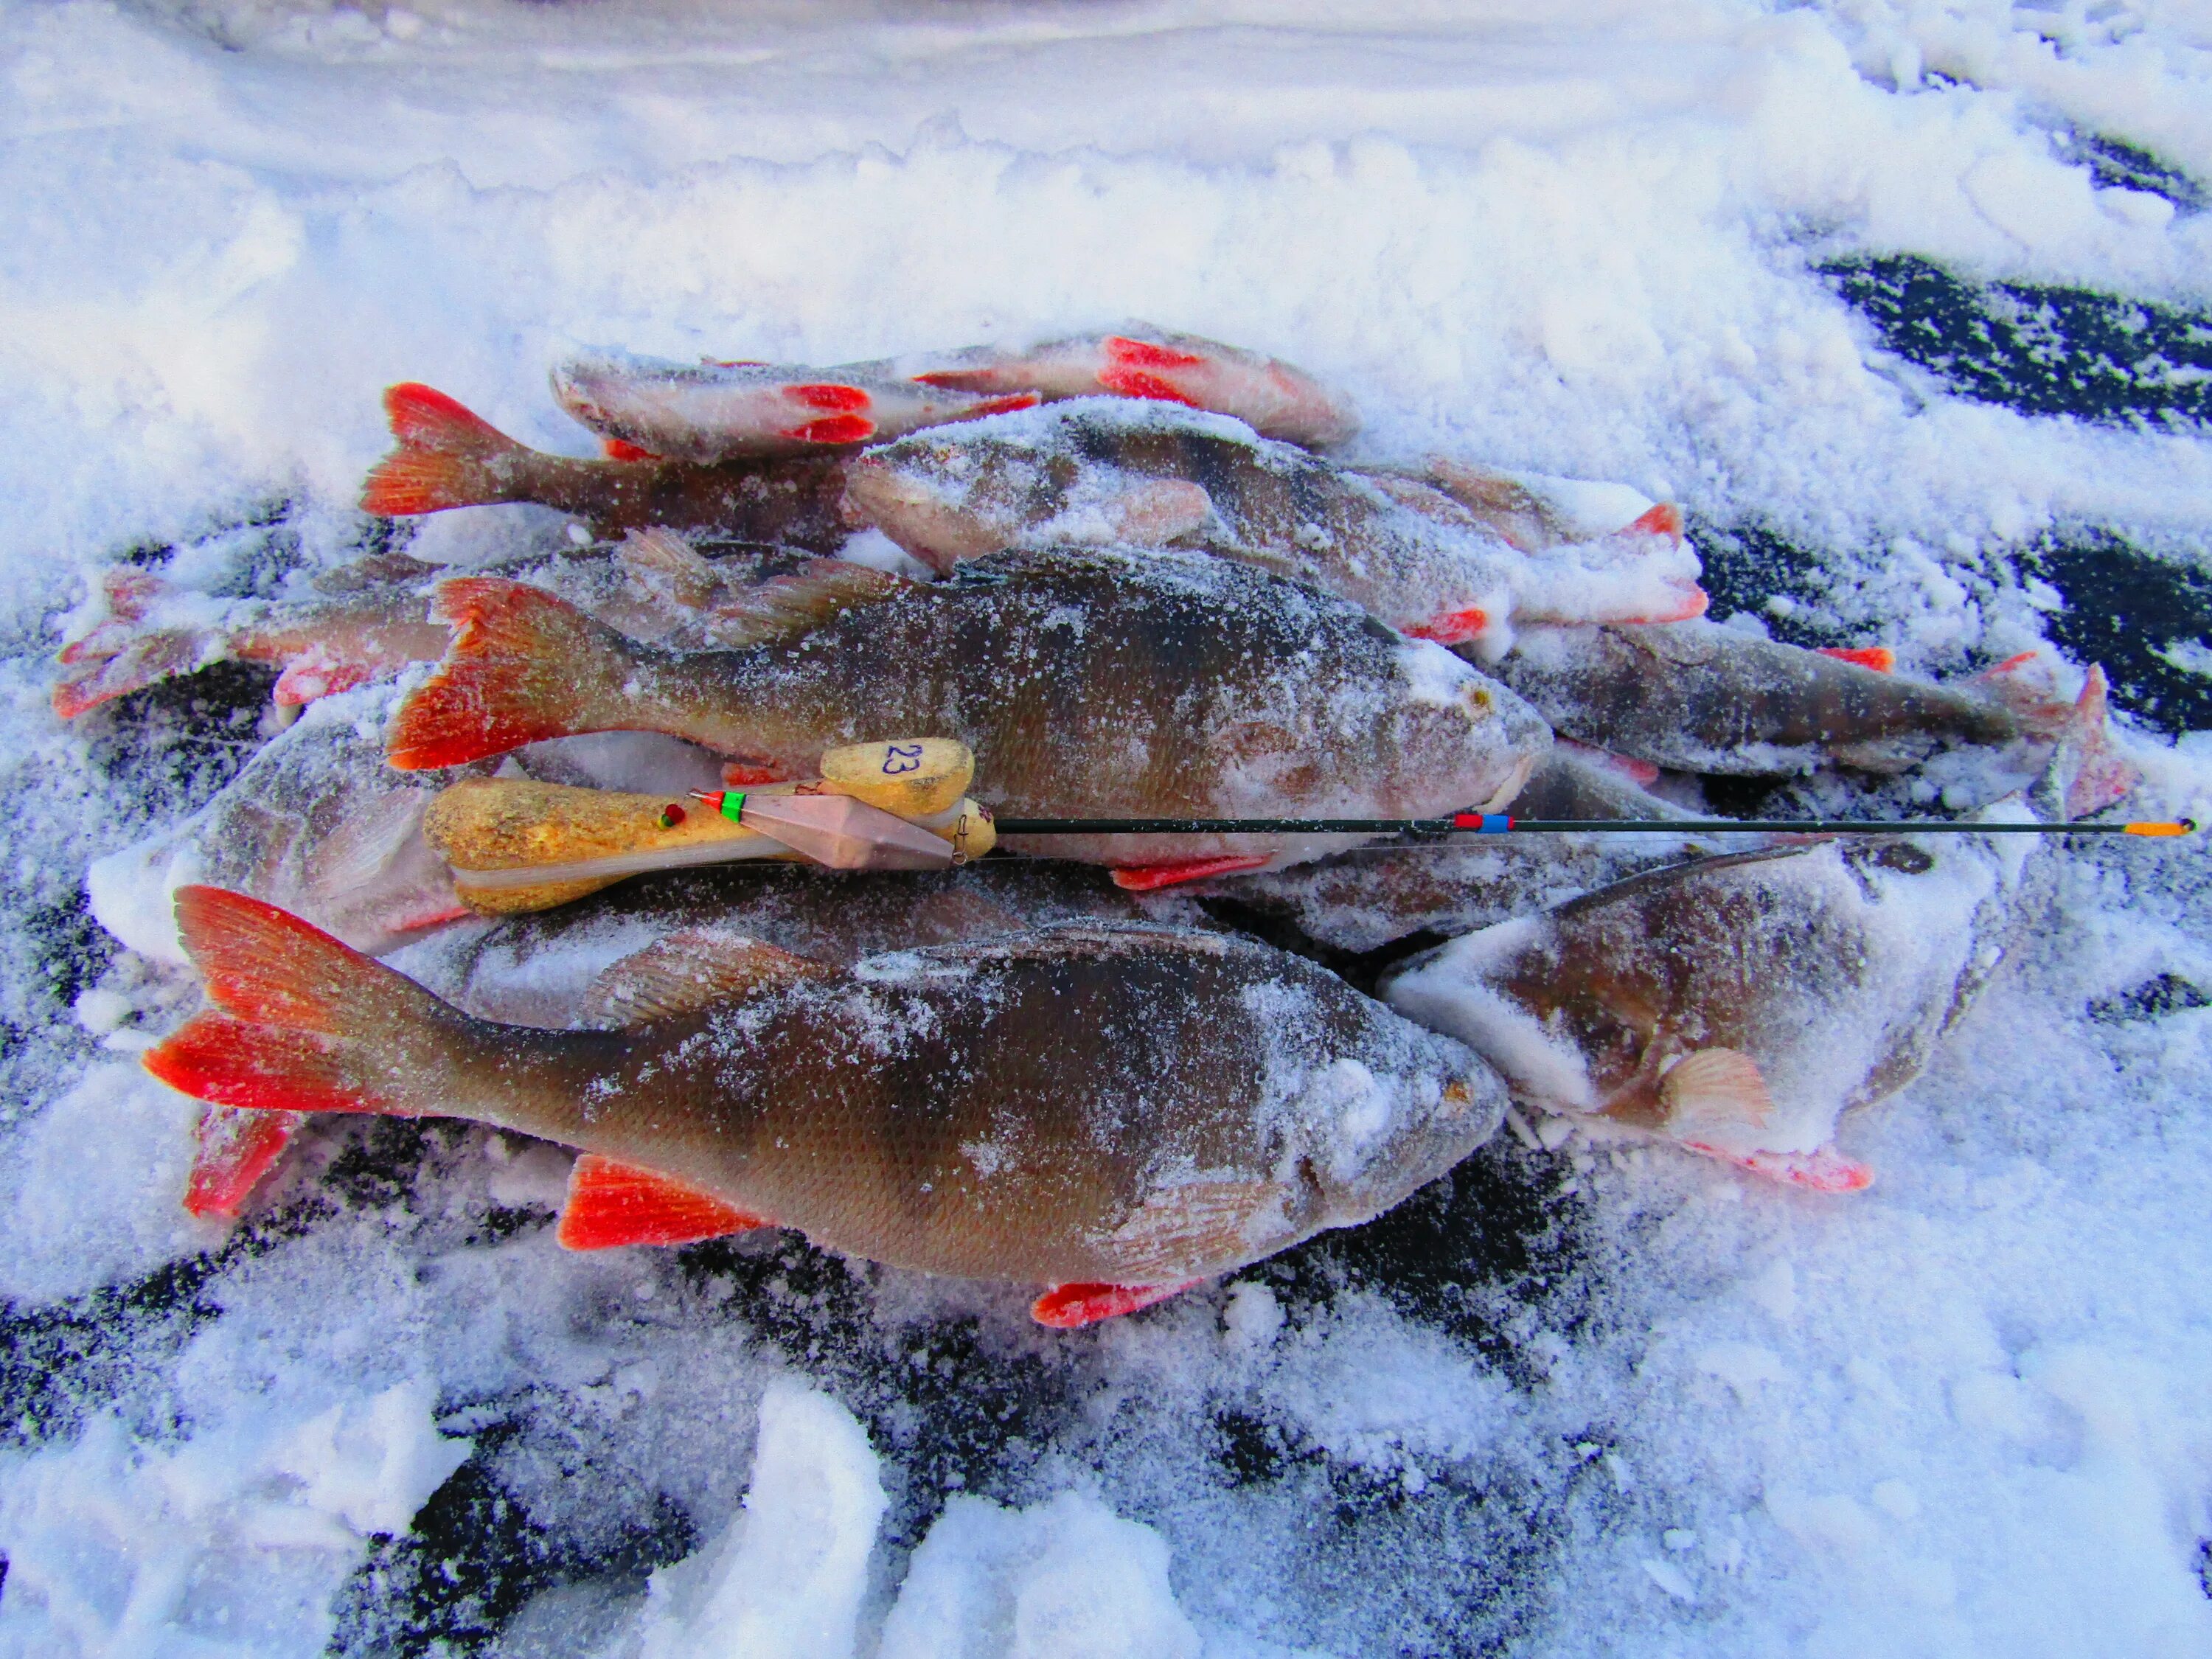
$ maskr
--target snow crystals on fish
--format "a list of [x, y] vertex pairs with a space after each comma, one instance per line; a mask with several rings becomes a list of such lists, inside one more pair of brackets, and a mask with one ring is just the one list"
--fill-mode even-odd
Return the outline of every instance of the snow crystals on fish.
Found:
[[[441, 672], [410, 695], [391, 728], [391, 758], [404, 769], [455, 764], [550, 738], [604, 729], [653, 729], [805, 777], [824, 749], [892, 731], [955, 738], [970, 747], [1000, 813], [1007, 817], [1432, 816], [1511, 797], [1550, 735], [1520, 701], [1470, 668], [1419, 655], [1349, 604], [1243, 566], [1191, 554], [1099, 550], [1012, 554], [966, 566], [946, 581], [919, 586], [848, 565], [842, 583], [868, 578], [879, 586], [818, 623], [798, 612], [787, 635], [737, 652], [676, 653], [639, 645], [531, 587], [480, 577], [447, 583], [438, 603], [459, 631]], [[1330, 840], [1227, 835], [1204, 836], [1055, 836], [1044, 847], [1007, 837], [1009, 848], [1137, 868], [1207, 858], [1296, 859], [1326, 850]]]
[[1668, 620], [1703, 611], [1698, 563], [1673, 521], [1664, 531], [1629, 524], [1587, 540], [1524, 550], [1450, 495], [1411, 477], [1352, 471], [1259, 436], [1239, 421], [1182, 408], [1112, 399], [1086, 399], [914, 436], [854, 462], [847, 491], [855, 507], [913, 555], [942, 568], [1008, 547], [1091, 541], [1189, 544], [1304, 580], [1353, 601], [1401, 631], [1498, 655], [1510, 647], [1516, 625], [1530, 622]]
[[[1126, 924], [1067, 924], [998, 941], [871, 957], [842, 973], [770, 951], [667, 988], [651, 1022], [618, 1031], [557, 1033], [477, 1022], [282, 911], [216, 889], [188, 888], [179, 895], [179, 925], [215, 1004], [146, 1056], [155, 1076], [215, 1104], [260, 1110], [459, 1114], [571, 1146], [753, 1225], [793, 1224], [830, 1248], [933, 1273], [1128, 1292], [1127, 1307], [1285, 1249], [1316, 1231], [1369, 1219], [1455, 1164], [1494, 1130], [1503, 1103], [1498, 1083], [1456, 1042], [1425, 1033], [1314, 965], [1231, 936]], [[1251, 993], [1265, 985], [1303, 1005], [1291, 1032], [1257, 1014]], [[988, 1173], [961, 1149], [981, 1140], [1006, 1149]], [[1300, 1062], [1288, 1073], [1276, 1060], [1287, 1042]]]

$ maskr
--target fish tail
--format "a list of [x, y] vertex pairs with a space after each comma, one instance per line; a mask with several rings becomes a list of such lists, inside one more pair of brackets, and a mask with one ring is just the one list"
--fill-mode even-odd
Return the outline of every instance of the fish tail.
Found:
[[2023, 732], [2053, 739], [2065, 734], [2073, 722], [2074, 702], [2060, 688], [2057, 660], [2045, 651], [2032, 650], [2017, 653], [1973, 676], [1966, 686], [2002, 710]]
[[2038, 788], [2047, 811], [2061, 812], [2068, 822], [2084, 817], [2122, 799], [2141, 781], [2142, 774], [2114, 744], [2109, 717], [2108, 684], [2100, 665], [2091, 665], [2081, 691], [2069, 708], [2051, 761]]
[[106, 615], [82, 635], [66, 643], [58, 655], [63, 672], [51, 696], [56, 714], [67, 720], [120, 696], [195, 669], [228, 654], [228, 641], [219, 631], [199, 628], [162, 627], [151, 619], [179, 591], [157, 574], [119, 565], [103, 573], [100, 582]]
[[427, 386], [410, 382], [392, 386], [383, 395], [391, 428], [398, 447], [368, 472], [361, 499], [362, 511], [379, 515], [405, 516], [520, 499], [513, 483], [515, 464], [532, 453], [446, 394]]
[[137, 634], [104, 654], [88, 649], [64, 655], [64, 670], [52, 692], [52, 703], [57, 715], [68, 720], [115, 698], [165, 679], [189, 672], [227, 653], [218, 635], [204, 630], [166, 629]]
[[459, 764], [556, 737], [649, 724], [648, 698], [629, 683], [641, 650], [631, 641], [543, 590], [503, 578], [474, 577], [446, 580], [436, 588], [434, 612], [456, 629], [441, 667], [404, 702], [387, 735], [387, 760], [399, 769], [424, 769]]
[[406, 1115], [446, 1109], [453, 1043], [474, 1023], [406, 978], [283, 910], [242, 894], [191, 884], [178, 889], [175, 913], [185, 950], [204, 975], [210, 1007], [143, 1055], [145, 1069], [179, 1091], [216, 1105], [261, 1111], [344, 1111]]

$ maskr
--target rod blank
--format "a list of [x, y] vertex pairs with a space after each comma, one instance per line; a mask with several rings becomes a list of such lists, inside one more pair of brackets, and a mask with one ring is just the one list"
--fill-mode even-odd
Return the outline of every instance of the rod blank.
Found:
[[2136, 822], [1990, 823], [1936, 820], [1541, 820], [1469, 812], [1437, 818], [1267, 818], [1236, 819], [1170, 818], [995, 819], [999, 835], [1234, 834], [1403, 834], [1407, 833], [1711, 835], [1715, 834], [2122, 834], [2148, 836], [2186, 836], [2197, 830], [2196, 820]]

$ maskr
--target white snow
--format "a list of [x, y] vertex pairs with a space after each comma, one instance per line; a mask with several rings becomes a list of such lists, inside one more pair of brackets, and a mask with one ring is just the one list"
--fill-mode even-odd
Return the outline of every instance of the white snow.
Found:
[[[2044, 919], [1914, 1084], [1839, 1133], [1881, 1180], [1850, 1200], [1785, 1192], [1669, 1152], [1539, 1136], [1572, 1174], [1547, 1291], [1393, 1299], [1371, 1259], [1202, 1290], [1076, 1340], [1031, 1330], [1025, 1292], [818, 1265], [762, 1237], [694, 1272], [645, 1250], [569, 1255], [538, 1225], [561, 1188], [560, 1156], [480, 1133], [425, 1132], [413, 1190], [319, 1182], [388, 1125], [318, 1124], [274, 1202], [307, 1204], [148, 1324], [99, 1297], [220, 1243], [179, 1209], [196, 1113], [117, 1053], [194, 1006], [179, 974], [130, 953], [81, 985], [53, 976], [87, 865], [175, 822], [205, 799], [184, 757], [117, 782], [100, 769], [115, 727], [65, 730], [46, 712], [47, 656], [96, 571], [143, 540], [198, 537], [175, 574], [219, 574], [255, 532], [213, 530], [285, 495], [307, 561], [343, 557], [388, 381], [427, 379], [532, 444], [587, 454], [544, 378], [563, 349], [599, 340], [656, 355], [829, 362], [1150, 320], [1282, 356], [1348, 391], [1368, 421], [1353, 453], [1406, 461], [1434, 452], [1621, 487], [1588, 511], [1674, 498], [1718, 523], [1756, 518], [1833, 555], [1839, 612], [1929, 667], [2033, 644], [2046, 598], [1991, 583], [1987, 556], [2055, 522], [2087, 521], [2197, 558], [2212, 505], [2212, 442], [2045, 418], [1938, 394], [1808, 269], [1831, 252], [1911, 251], [1977, 276], [2092, 286], [2201, 307], [2212, 294], [2212, 216], [2094, 182], [2062, 135], [2106, 132], [2212, 179], [2212, 22], [2195, 1], [1371, 0], [757, 0], [46, 3], [0, 9], [0, 589], [10, 894], [41, 921], [6, 941], [0, 1013], [46, 1055], [0, 1099], [0, 1287], [31, 1322], [0, 1428], [0, 1653], [305, 1656], [325, 1650], [364, 1565], [467, 1455], [579, 1559], [608, 1559], [665, 1504], [696, 1529], [688, 1562], [545, 1589], [500, 1652], [665, 1652], [1343, 1654], [1441, 1647], [1439, 1606], [1520, 1654], [2196, 1655], [2212, 1650], [2212, 1010], [2103, 1023], [2083, 1011], [2156, 975], [2212, 972], [2203, 854], [2190, 844], [2073, 849]], [[436, 519], [410, 550], [464, 562], [562, 539], [557, 516], [516, 507]], [[2212, 739], [2142, 750], [2142, 815], [2212, 809]], [[979, 1495], [932, 1436], [951, 1390], [1006, 1410]], [[125, 895], [126, 939], [161, 954], [158, 898]]]
[[752, 1477], [743, 1514], [703, 1555], [655, 1574], [648, 1595], [641, 1659], [846, 1659], [852, 1652], [871, 1549], [886, 1501], [866, 1436], [850, 1414], [817, 1390], [783, 1382], [771, 1386], [762, 1401]]

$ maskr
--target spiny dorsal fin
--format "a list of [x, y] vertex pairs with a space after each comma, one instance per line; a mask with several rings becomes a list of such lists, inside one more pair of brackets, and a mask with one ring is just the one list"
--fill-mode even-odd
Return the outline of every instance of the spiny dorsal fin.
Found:
[[1698, 1049], [1673, 1064], [1660, 1082], [1659, 1096], [1667, 1110], [1666, 1127], [1676, 1138], [1693, 1138], [1723, 1131], [1764, 1126], [1773, 1109], [1773, 1102], [1758, 1064], [1747, 1054], [1724, 1047]]
[[585, 1023], [606, 1027], [634, 1025], [691, 1015], [779, 982], [831, 975], [836, 970], [747, 936], [689, 929], [667, 937], [605, 969], [594, 982], [580, 1013]]
[[811, 561], [800, 569], [739, 590], [716, 605], [713, 634], [718, 644], [727, 648], [792, 642], [823, 627], [846, 611], [892, 599], [915, 586], [908, 579], [850, 562], [827, 558]]
[[647, 586], [665, 592], [678, 603], [694, 609], [707, 605], [720, 583], [712, 565], [697, 553], [684, 538], [665, 528], [629, 531], [614, 550], [614, 557], [623, 568], [626, 574]]
[[669, 1176], [586, 1152], [572, 1167], [566, 1199], [556, 1231], [556, 1240], [563, 1248], [579, 1251], [640, 1244], [673, 1245], [750, 1231], [775, 1224]]

